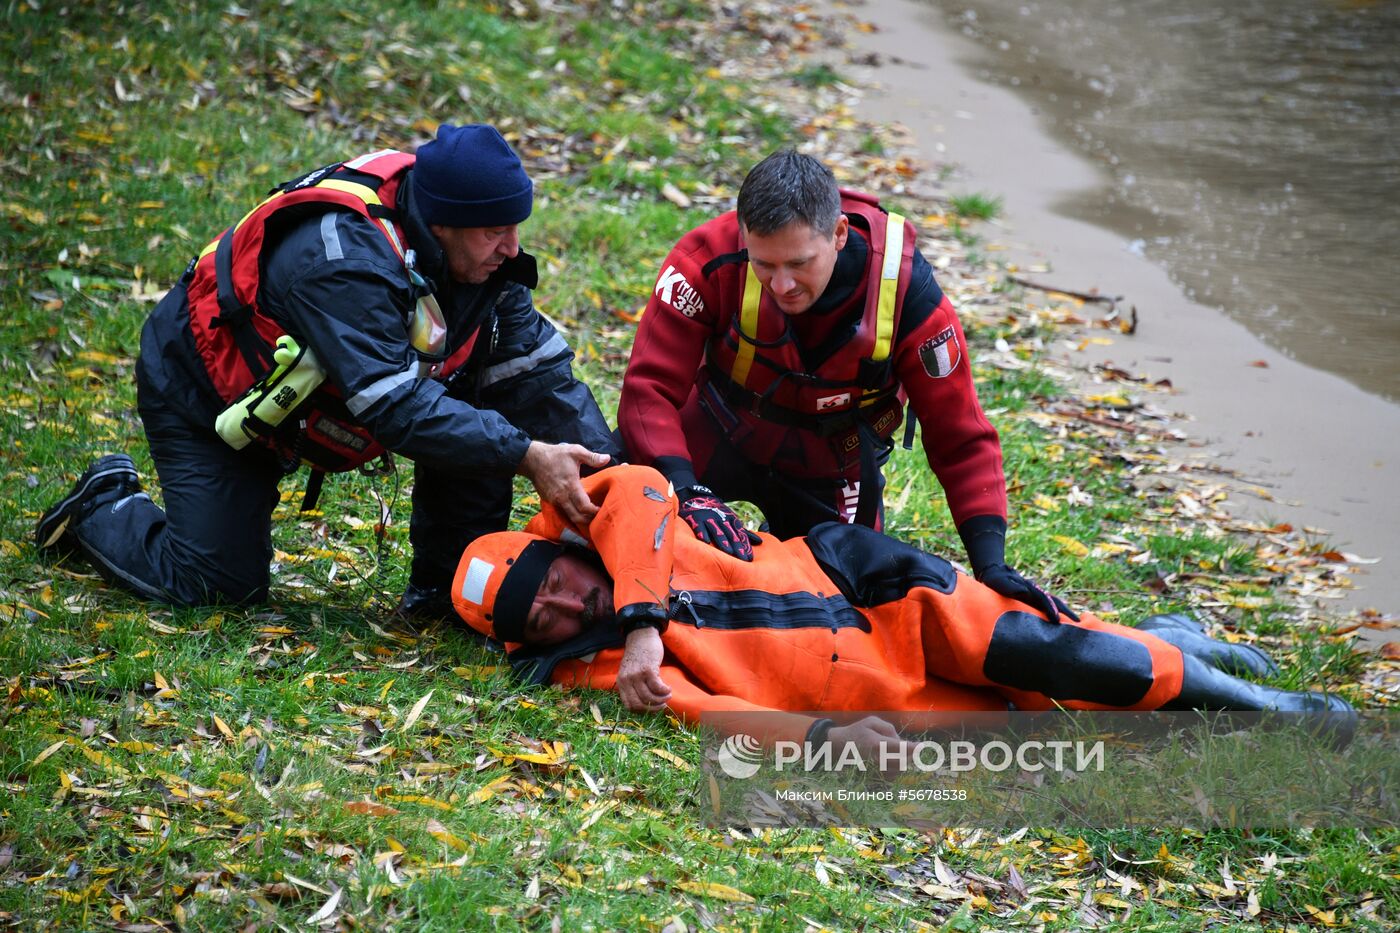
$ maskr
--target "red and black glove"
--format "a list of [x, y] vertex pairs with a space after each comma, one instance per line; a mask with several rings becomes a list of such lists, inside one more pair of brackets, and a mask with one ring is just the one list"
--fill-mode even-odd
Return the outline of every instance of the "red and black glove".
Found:
[[705, 486], [695, 485], [678, 491], [679, 507], [679, 516], [689, 525], [697, 539], [711, 545], [732, 556], [745, 561], [752, 561], [752, 546], [761, 542], [759, 537], [746, 529], [734, 511]]
[[1076, 622], [1080, 618], [1059, 598], [1049, 593], [1006, 564], [1004, 555], [1006, 522], [998, 516], [977, 516], [964, 522], [958, 529], [967, 551], [975, 579], [1000, 595], [1022, 602], [1038, 610], [1051, 622], [1058, 622], [1061, 614]]

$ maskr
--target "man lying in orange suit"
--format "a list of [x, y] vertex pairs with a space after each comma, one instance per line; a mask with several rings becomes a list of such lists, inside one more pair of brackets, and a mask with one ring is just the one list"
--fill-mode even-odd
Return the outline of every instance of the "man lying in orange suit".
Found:
[[[632, 711], [668, 709], [689, 722], [705, 712], [899, 710], [1192, 709], [1277, 710], [1351, 719], [1355, 711], [1337, 696], [1268, 688], [1235, 675], [1269, 676], [1278, 669], [1255, 647], [1214, 641], [1186, 616], [1154, 616], [1136, 628], [1105, 622], [1085, 611], [1078, 622], [1048, 620], [1029, 606], [999, 595], [938, 558], [866, 527], [832, 522], [815, 527], [806, 537], [782, 541], [763, 533], [749, 563], [699, 542], [677, 515], [677, 498], [662, 475], [650, 467], [620, 465], [582, 480], [598, 512], [586, 528], [573, 526], [548, 504], [521, 530], [477, 538], [462, 555], [453, 584], [454, 608], [475, 631], [504, 643], [513, 667], [530, 681], [617, 691]], [[769, 739], [871, 739], [871, 719], [838, 728], [824, 718], [793, 714]]]

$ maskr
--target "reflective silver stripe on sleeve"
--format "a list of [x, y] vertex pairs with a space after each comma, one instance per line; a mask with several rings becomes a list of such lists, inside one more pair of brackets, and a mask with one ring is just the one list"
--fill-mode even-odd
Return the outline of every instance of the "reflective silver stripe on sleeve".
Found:
[[338, 260], [344, 258], [344, 253], [336, 227], [337, 211], [332, 210], [324, 214], [320, 225], [320, 229], [327, 260]]
[[352, 415], [358, 417], [373, 404], [401, 385], [417, 378], [417, 363], [415, 362], [409, 369], [380, 379], [346, 401], [346, 406]]
[[390, 149], [383, 149], [363, 155], [351, 161], [344, 164], [344, 167], [351, 169], [358, 169], [372, 161], [383, 156], [396, 154], [398, 150]]
[[483, 372], [479, 384], [484, 387], [520, 374], [534, 368], [543, 360], [569, 351], [568, 345], [559, 334], [555, 332], [550, 339], [527, 355], [490, 367]]

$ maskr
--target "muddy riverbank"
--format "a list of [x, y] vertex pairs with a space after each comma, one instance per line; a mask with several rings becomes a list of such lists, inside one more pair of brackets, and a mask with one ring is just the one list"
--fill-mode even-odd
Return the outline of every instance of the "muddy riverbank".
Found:
[[1400, 581], [1393, 569], [1400, 556], [1400, 408], [1339, 378], [1288, 358], [1218, 311], [1188, 299], [1163, 268], [1141, 254], [1130, 240], [1096, 225], [1066, 216], [1061, 205], [1104, 184], [1103, 171], [1046, 133], [1032, 105], [1014, 93], [976, 78], [985, 51], [974, 41], [950, 29], [936, 10], [911, 0], [884, 0], [854, 7], [831, 4], [828, 9], [850, 13], [875, 29], [852, 31], [851, 71], [868, 88], [861, 102], [862, 117], [902, 123], [925, 158], [952, 171], [943, 184], [953, 193], [986, 192], [1004, 198], [1003, 216], [982, 232], [1023, 275], [1062, 287], [1118, 295], [1139, 310], [1138, 330], [1105, 343], [1064, 342], [1050, 351], [1075, 366], [1099, 360], [1173, 385], [1171, 394], [1153, 398], [1153, 404], [1180, 416], [1202, 459], [1235, 473], [1230, 508], [1237, 514], [1314, 530], [1339, 550], [1366, 560], [1340, 604], [1400, 612]]

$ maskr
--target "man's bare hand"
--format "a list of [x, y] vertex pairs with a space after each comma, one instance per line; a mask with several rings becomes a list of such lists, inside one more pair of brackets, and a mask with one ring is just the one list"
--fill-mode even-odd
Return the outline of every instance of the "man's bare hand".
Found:
[[847, 742], [854, 743], [866, 761], [879, 765], [882, 760], [880, 756], [883, 749], [888, 748], [891, 756], [899, 754], [898, 750], [907, 744], [893, 724], [874, 716], [868, 716], [858, 721], [844, 726], [834, 726], [827, 732], [827, 739], [835, 749]]
[[593, 452], [578, 444], [550, 444], [537, 441], [531, 443], [516, 472], [529, 479], [535, 487], [543, 501], [549, 502], [569, 521], [579, 528], [585, 527], [598, 512], [598, 508], [588, 497], [580, 481], [580, 468], [585, 465], [600, 468], [607, 465], [611, 458], [606, 454]]
[[673, 693], [659, 673], [664, 651], [660, 633], [653, 627], [642, 627], [628, 634], [616, 682], [616, 688], [626, 708], [634, 712], [656, 711], [662, 708]]

